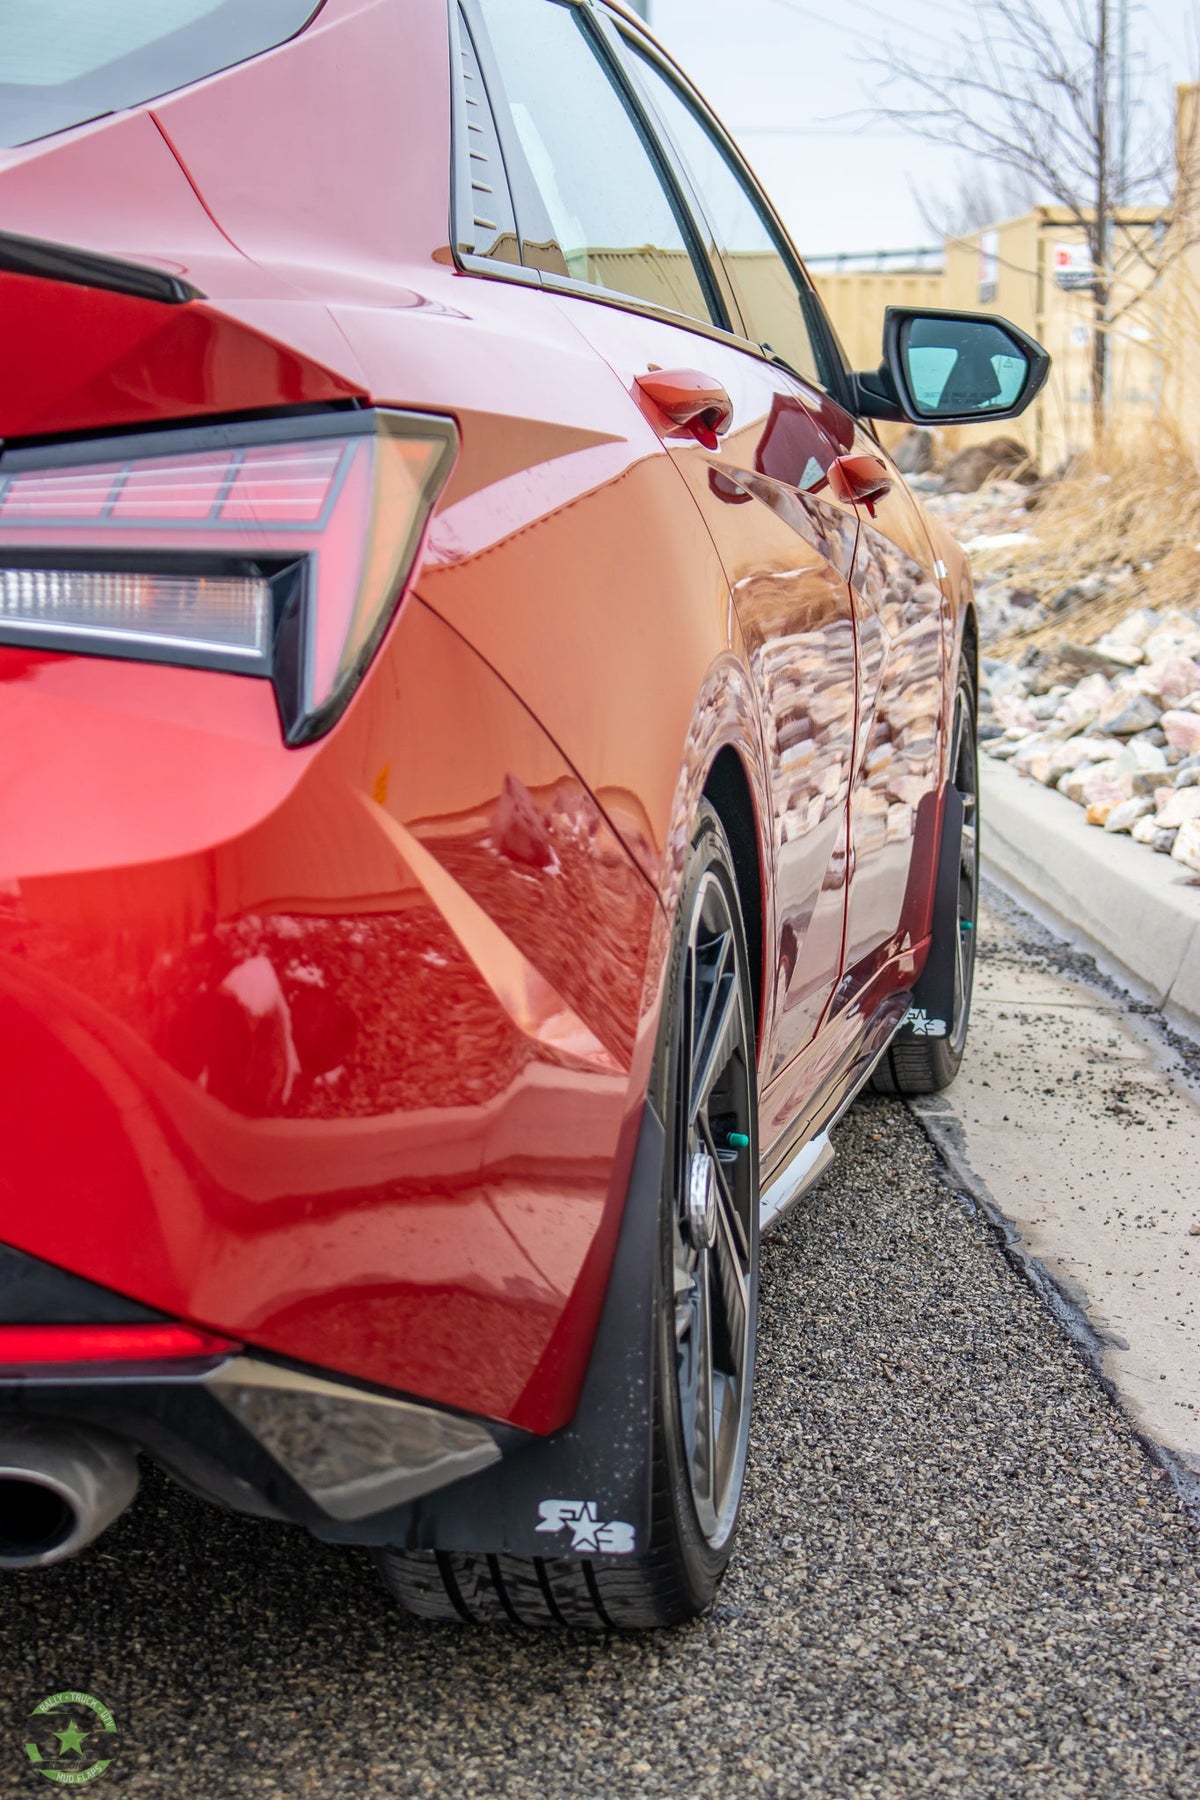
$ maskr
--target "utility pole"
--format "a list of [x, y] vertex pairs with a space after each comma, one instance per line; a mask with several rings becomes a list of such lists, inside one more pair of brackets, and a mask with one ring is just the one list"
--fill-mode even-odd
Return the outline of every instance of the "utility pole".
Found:
[[1116, 194], [1117, 204], [1126, 204], [1130, 174], [1130, 150], [1132, 94], [1130, 72], [1131, 49], [1130, 38], [1131, 0], [1118, 0], [1118, 144]]
[[[1092, 450], [1098, 449], [1105, 436], [1107, 420], [1108, 359], [1109, 247], [1111, 223], [1113, 161], [1110, 74], [1110, 0], [1097, 0], [1097, 35], [1094, 48], [1093, 130], [1095, 139], [1097, 174], [1094, 217], [1092, 226], [1094, 275], [1092, 318]], [[1117, 0], [1123, 9], [1125, 0]]]

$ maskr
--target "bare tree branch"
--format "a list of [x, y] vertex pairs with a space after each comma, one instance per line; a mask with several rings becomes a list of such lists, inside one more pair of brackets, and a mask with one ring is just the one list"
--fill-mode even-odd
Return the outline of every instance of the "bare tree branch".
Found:
[[[1200, 105], [1191, 109], [1187, 141], [1171, 145], [1161, 116], [1134, 87], [1130, 133], [1124, 131], [1115, 97], [1114, 0], [1062, 0], [1052, 13], [1038, 0], [974, 0], [971, 34], [938, 43], [936, 56], [925, 59], [890, 42], [864, 60], [878, 75], [873, 118], [964, 154], [990, 174], [960, 179], [958, 196], [941, 228], [951, 238], [994, 221], [986, 215], [997, 174], [1018, 185], [1027, 205], [1038, 199], [1055, 204], [1084, 237], [1092, 263], [1092, 391], [1094, 432], [1098, 441], [1105, 431], [1109, 340], [1114, 326], [1129, 317], [1159, 285], [1168, 265], [1200, 242], [1200, 195], [1193, 191], [1200, 159]], [[1130, 212], [1153, 208], [1160, 228]], [[1175, 188], [1167, 229], [1166, 197]], [[938, 229], [924, 203], [925, 222]]]

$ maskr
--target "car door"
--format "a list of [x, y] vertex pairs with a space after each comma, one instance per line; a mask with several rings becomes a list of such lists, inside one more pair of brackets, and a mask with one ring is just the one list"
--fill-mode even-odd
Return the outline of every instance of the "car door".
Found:
[[[884, 456], [877, 440], [834, 399], [845, 373], [823, 310], [778, 225], [718, 127], [678, 76], [641, 36], [612, 27], [625, 62], [672, 143], [702, 208], [713, 251], [747, 335], [791, 364], [792, 376], [775, 369], [776, 385], [788, 396], [780, 416], [794, 435], [797, 407], [819, 422], [836, 456], [850, 454], [872, 498], [857, 509], [861, 524], [850, 574], [857, 645], [856, 725], [849, 807], [849, 853], [844, 971], [830, 1014], [835, 1015], [864, 1000], [869, 1012], [911, 980], [911, 949], [926, 927], [930, 871], [935, 854], [945, 610], [929, 539], [913, 496]], [[817, 489], [825, 518], [838, 508], [835, 471], [833, 483]], [[778, 460], [779, 448], [769, 432], [766, 451]], [[793, 466], [776, 472], [795, 482]], [[810, 693], [813, 670], [804, 670]]]
[[[869, 989], [872, 1008], [912, 983], [910, 952], [927, 933], [933, 870], [937, 857], [944, 686], [950, 649], [947, 633], [949, 618], [938, 565], [917, 504], [902, 478], [887, 464], [891, 487], [863, 522], [852, 579], [858, 649], [859, 711], [851, 815], [851, 853], [844, 974], [833, 1011], [859, 1004]], [[858, 425], [855, 454], [886, 461], [874, 436]]]
[[[559, 0], [478, 0], [512, 126], [506, 157], [527, 239], [526, 257], [536, 257], [555, 299], [655, 424], [689, 486], [720, 555], [733, 597], [735, 624], [758, 692], [771, 782], [773, 879], [778, 909], [769, 984], [764, 1084], [813, 1039], [841, 978], [845, 917], [848, 811], [857, 701], [850, 575], [857, 543], [858, 514], [830, 491], [830, 467], [853, 443], [853, 422], [748, 341], [721, 263], [711, 255], [645, 100], [623, 82], [614, 46], [590, 7]], [[730, 420], [724, 438], [701, 442], [663, 409], [664, 395], [679, 372], [724, 393]], [[755, 214], [761, 248], [770, 254], [770, 238]], [[539, 56], [524, 53], [536, 29]], [[764, 1146], [776, 1134], [764, 1119]]]

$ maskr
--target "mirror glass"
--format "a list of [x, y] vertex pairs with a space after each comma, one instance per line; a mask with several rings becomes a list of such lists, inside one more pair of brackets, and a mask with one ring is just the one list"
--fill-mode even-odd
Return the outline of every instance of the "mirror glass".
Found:
[[974, 319], [916, 318], [904, 328], [902, 351], [910, 391], [919, 413], [929, 418], [1005, 412], [1017, 405], [1030, 373], [1030, 361], [1025, 351], [999, 323]]

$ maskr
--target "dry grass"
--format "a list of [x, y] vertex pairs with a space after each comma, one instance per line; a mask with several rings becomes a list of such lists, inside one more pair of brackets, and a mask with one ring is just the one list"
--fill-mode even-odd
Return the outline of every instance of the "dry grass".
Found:
[[1045, 645], [1068, 638], [1090, 644], [1136, 605], [1194, 608], [1200, 598], [1200, 473], [1190, 452], [1168, 435], [1131, 445], [1110, 447], [1049, 488], [1029, 521], [1035, 541], [1005, 551], [1004, 558], [1015, 585], [1027, 585], [1046, 598], [1097, 572], [1122, 576], [1114, 593], [1080, 601], [1026, 633], [1012, 634], [994, 647], [995, 655], [1033, 643]]

